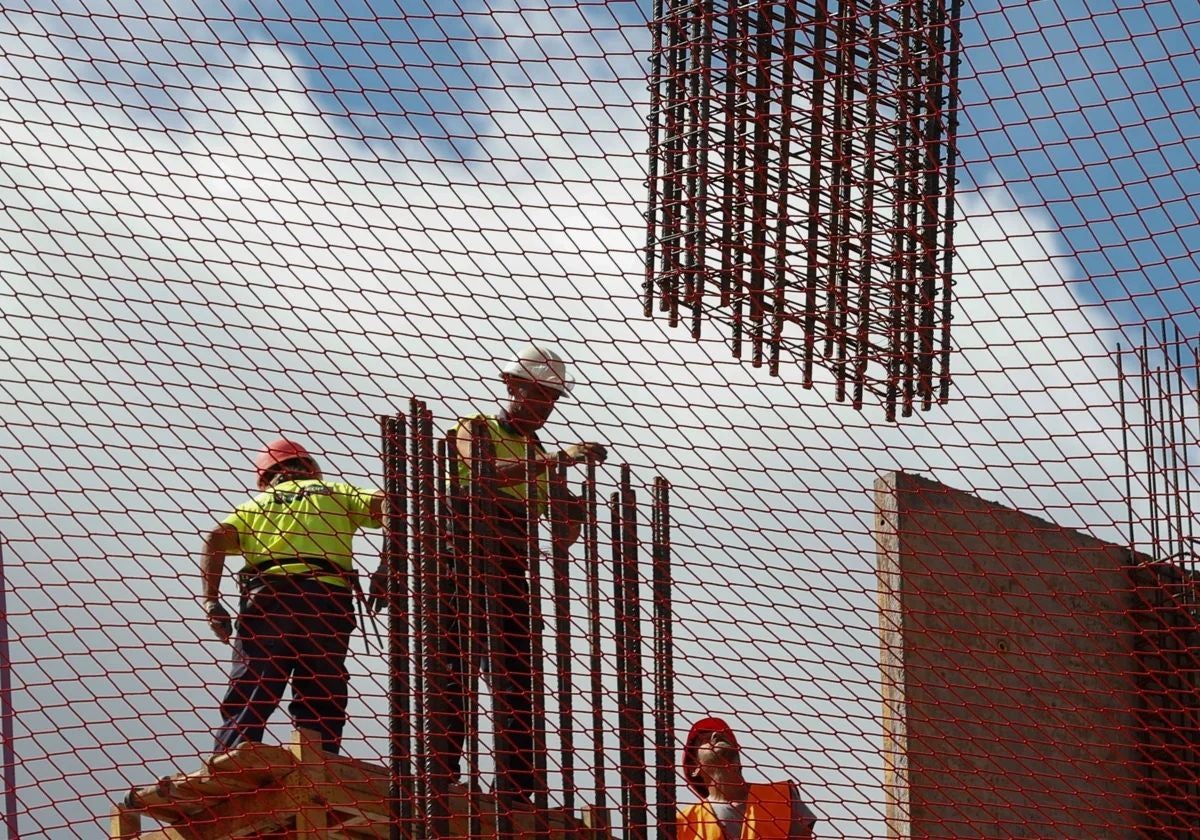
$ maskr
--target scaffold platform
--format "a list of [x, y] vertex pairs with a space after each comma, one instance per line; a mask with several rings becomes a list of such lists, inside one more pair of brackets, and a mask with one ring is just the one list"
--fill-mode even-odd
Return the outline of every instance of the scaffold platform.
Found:
[[[160, 779], [157, 783], [133, 791], [111, 810], [110, 840], [317, 840], [363, 840], [390, 837], [389, 774], [386, 767], [321, 751], [313, 737], [298, 729], [288, 747], [249, 742], [212, 759], [201, 770]], [[540, 821], [533, 810], [510, 809], [513, 840], [600, 840], [609, 833], [591, 828], [564, 809], [549, 809]], [[469, 838], [468, 796], [474, 798], [480, 817], [482, 837], [495, 836], [496, 799], [491, 793], [450, 794], [450, 838]], [[143, 830], [144, 817], [156, 821], [161, 826]]]

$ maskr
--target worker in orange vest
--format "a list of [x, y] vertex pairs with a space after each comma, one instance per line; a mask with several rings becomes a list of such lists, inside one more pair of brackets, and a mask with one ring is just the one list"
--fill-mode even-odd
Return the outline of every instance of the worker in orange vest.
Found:
[[739, 746], [729, 724], [718, 718], [710, 717], [698, 721], [691, 729], [684, 747], [682, 769], [686, 782], [700, 798], [699, 802], [684, 809], [678, 816], [677, 840], [812, 840], [816, 818], [804, 803], [794, 782], [750, 783], [744, 777]]
[[[240, 505], [206, 536], [201, 564], [202, 599], [210, 626], [220, 642], [232, 643], [234, 655], [229, 687], [221, 705], [222, 724], [215, 734], [217, 753], [232, 749], [243, 741], [261, 741], [268, 721], [289, 681], [293, 690], [290, 708], [295, 725], [318, 733], [324, 751], [338, 753], [346, 718], [349, 673], [345, 663], [350, 637], [356, 626], [354, 604], [357, 579], [352, 556], [352, 538], [359, 529], [383, 526], [385, 496], [377, 490], [325, 479], [315, 458], [298, 442], [281, 438], [266, 445], [255, 461], [258, 494]], [[236, 633], [230, 615], [221, 604], [220, 587], [227, 555], [241, 555], [245, 564], [239, 572], [240, 596]]]

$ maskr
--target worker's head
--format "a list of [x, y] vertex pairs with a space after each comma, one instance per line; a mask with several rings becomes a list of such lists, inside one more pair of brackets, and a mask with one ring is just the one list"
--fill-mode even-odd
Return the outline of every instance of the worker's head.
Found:
[[258, 489], [262, 490], [280, 481], [323, 477], [322, 473], [316, 461], [301, 444], [281, 437], [267, 444], [255, 459]]
[[502, 369], [501, 377], [506, 386], [510, 400], [507, 413], [509, 421], [529, 431], [536, 431], [545, 425], [552, 413], [556, 402], [574, 386], [567, 373], [567, 365], [559, 355], [553, 351], [531, 344], [522, 350], [519, 355]]
[[686, 783], [702, 798], [707, 797], [710, 783], [720, 782], [743, 783], [739, 746], [731, 729], [725, 721], [719, 718], [709, 717], [699, 721], [692, 726], [685, 743], [682, 761], [682, 770]]

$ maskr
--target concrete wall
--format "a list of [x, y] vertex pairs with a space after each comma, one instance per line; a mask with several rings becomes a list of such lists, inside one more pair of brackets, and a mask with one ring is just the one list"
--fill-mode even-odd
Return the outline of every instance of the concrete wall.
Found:
[[[1145, 815], [1160, 754], [1147, 747], [1146, 637], [1143, 628], [1147, 604], [1161, 603], [1153, 576], [1140, 580], [1124, 549], [909, 474], [888, 472], [876, 484], [887, 801], [889, 838], [1136, 838], [1189, 835], [1151, 831]], [[1195, 670], [1186, 695], [1194, 700]]]

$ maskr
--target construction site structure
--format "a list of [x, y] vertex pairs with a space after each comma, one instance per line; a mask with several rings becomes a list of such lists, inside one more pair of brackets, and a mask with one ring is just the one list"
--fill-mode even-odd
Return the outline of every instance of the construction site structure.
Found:
[[[132, 792], [112, 810], [110, 840], [219, 840], [236, 837], [281, 840], [361, 840], [392, 837], [388, 767], [322, 752], [317, 734], [297, 728], [290, 746], [278, 746], [247, 742], [207, 763], [201, 770], [169, 777]], [[605, 821], [588, 810], [582, 822], [563, 809], [552, 809], [540, 815], [530, 810], [513, 810], [504, 815], [511, 822], [513, 838], [545, 838], [549, 840], [601, 840], [608, 832], [591, 826]], [[484, 837], [496, 836], [496, 796], [469, 790], [449, 795], [451, 837], [468, 837], [470, 813], [479, 813]], [[142, 816], [164, 823], [166, 827], [143, 831]]]
[[[383, 559], [387, 570], [390, 754], [386, 767], [322, 752], [317, 735], [298, 728], [287, 748], [247, 742], [208, 761], [202, 768], [134, 789], [112, 810], [110, 840], [223, 840], [227, 838], [386, 838], [397, 840], [493, 837], [510, 840], [534, 836], [556, 840], [607, 837], [611, 824], [606, 777], [610, 768], [620, 779], [616, 820], [629, 840], [646, 840], [653, 824], [660, 838], [673, 838], [675, 806], [673, 666], [668, 482], [659, 476], [652, 485], [650, 598], [644, 594], [637, 498], [628, 464], [620, 467], [620, 488], [609, 497], [611, 563], [602, 563], [595, 462], [588, 464], [578, 498], [567, 490], [567, 458], [561, 455], [544, 479], [539, 474], [532, 445], [528, 451], [524, 498], [531, 627], [534, 791], [505, 790], [505, 765], [515, 759], [499, 731], [490, 749], [480, 741], [480, 681], [501, 667], [487, 611], [498, 609], [490, 565], [496, 549], [496, 451], [483, 419], [472, 421], [470, 480], [462, 480], [454, 431], [438, 436], [427, 404], [413, 399], [410, 413], [381, 418], [381, 448], [388, 513]], [[465, 786], [447, 772], [450, 743], [444, 727], [451, 655], [465, 658], [468, 681]], [[566, 525], [566, 504], [582, 501], [582, 581], [561, 540], [544, 559], [538, 537], [543, 515], [555, 536]], [[576, 691], [572, 660], [585, 652], [589, 661], [587, 692]], [[491, 691], [493, 721], [511, 716], [502, 691]], [[497, 771], [494, 783], [483, 784], [479, 758], [490, 753]], [[613, 627], [601, 620], [602, 590], [612, 587]], [[617, 708], [606, 709], [607, 662], [612, 662]], [[576, 747], [575, 734], [584, 730], [592, 753], [585, 762]], [[549, 807], [550, 775], [558, 779], [559, 808]], [[164, 828], [142, 833], [142, 816], [164, 823]], [[552, 605], [549, 621], [541, 614], [544, 594]], [[451, 653], [451, 635], [460, 638], [463, 651]], [[591, 784], [579, 784], [583, 767], [590, 767]], [[548, 719], [553, 719], [554, 749], [548, 747]], [[606, 755], [609, 740], [615, 740], [615, 762]], [[594, 802], [583, 803], [583, 790], [594, 792]]]

